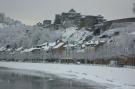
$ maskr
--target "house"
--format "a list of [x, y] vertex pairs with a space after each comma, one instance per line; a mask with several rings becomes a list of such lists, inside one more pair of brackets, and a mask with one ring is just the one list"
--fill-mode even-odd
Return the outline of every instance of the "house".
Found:
[[112, 66], [116, 66], [118, 63], [118, 61], [112, 60], [111, 60], [109, 65]]
[[90, 40], [92, 41], [90, 41], [85, 43], [86, 46], [89, 46], [94, 47], [98, 45], [99, 43], [98, 39], [97, 41]]
[[60, 42], [58, 43], [53, 47], [53, 51], [56, 53], [60, 53], [60, 54], [64, 52], [65, 48], [64, 47], [65, 43], [64, 42]]

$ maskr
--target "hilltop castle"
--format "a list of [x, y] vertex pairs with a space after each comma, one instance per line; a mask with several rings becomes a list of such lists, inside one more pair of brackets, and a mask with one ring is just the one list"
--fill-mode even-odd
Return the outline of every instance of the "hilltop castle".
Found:
[[59, 29], [61, 27], [66, 28], [68, 27], [77, 26], [81, 28], [83, 27], [87, 28], [91, 28], [97, 24], [99, 24], [103, 22], [104, 20], [103, 16], [99, 15], [100, 16], [85, 15], [80, 15], [82, 14], [77, 12], [73, 9], [69, 10], [68, 12], [64, 12], [60, 14], [56, 14], [55, 17], [54, 23], [52, 25], [51, 20], [44, 20], [43, 23], [44, 24], [40, 23], [36, 24], [39, 26], [45, 27], [49, 27], [53, 25], [55, 29]]

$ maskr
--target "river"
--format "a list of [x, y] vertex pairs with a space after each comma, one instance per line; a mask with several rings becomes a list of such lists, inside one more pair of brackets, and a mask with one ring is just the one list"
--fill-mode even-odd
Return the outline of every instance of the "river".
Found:
[[37, 72], [22, 70], [13, 69], [5, 68], [0, 68], [0, 89], [103, 89], [107, 88], [104, 86], [100, 86], [96, 84], [88, 84], [83, 82], [77, 81], [73, 79], [60, 78], [54, 75], [49, 74], [45, 73]]

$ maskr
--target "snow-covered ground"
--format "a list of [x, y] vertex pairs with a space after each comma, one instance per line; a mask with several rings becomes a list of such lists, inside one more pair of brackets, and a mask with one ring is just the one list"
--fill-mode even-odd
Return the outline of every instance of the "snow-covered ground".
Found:
[[67, 64], [57, 64], [41, 63], [25, 63], [9, 62], [0, 62], [0, 67], [4, 67], [20, 69], [32, 70], [37, 71], [44, 72], [48, 73], [55, 74], [61, 77], [71, 78], [80, 79], [85, 79], [92, 80], [99, 83], [105, 83], [114, 85], [116, 87], [110, 87], [107, 89], [135, 89], [135, 69], [121, 68], [106, 67], [102, 66], [98, 66], [84, 65]]

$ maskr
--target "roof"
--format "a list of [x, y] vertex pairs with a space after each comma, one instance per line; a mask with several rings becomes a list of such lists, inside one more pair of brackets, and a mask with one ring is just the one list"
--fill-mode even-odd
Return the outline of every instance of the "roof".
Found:
[[23, 47], [20, 47], [16, 49], [16, 51], [20, 51], [23, 50]]
[[48, 51], [50, 47], [51, 46], [43, 46], [43, 48], [42, 46], [43, 50]]
[[28, 48], [30, 49], [25, 49], [22, 51], [20, 52], [32, 52], [34, 50], [39, 50], [41, 48]]
[[69, 10], [69, 13], [75, 13], [77, 12], [73, 9]]
[[85, 45], [98, 45], [99, 43], [99, 41], [89, 41], [91, 42], [86, 42]]
[[75, 47], [77, 45], [75, 44], [68, 44], [63, 47]]
[[60, 47], [64, 45], [63, 41], [62, 43], [61, 41], [60, 43], [53, 47], [55, 49]]
[[0, 50], [1, 51], [5, 51], [7, 49], [5, 47], [1, 47]]
[[49, 43], [46, 42], [44, 43], [36, 46], [45, 46]]
[[56, 45], [56, 42], [50, 42], [49, 45], [50, 46], [52, 47]]

